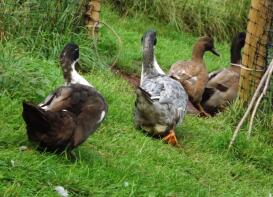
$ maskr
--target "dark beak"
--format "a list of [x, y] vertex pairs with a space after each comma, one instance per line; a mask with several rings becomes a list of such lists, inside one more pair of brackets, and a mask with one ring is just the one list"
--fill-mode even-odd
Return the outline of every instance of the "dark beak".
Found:
[[214, 55], [219, 56], [221, 55], [215, 50], [217, 49], [213, 48], [212, 48], [211, 51]]

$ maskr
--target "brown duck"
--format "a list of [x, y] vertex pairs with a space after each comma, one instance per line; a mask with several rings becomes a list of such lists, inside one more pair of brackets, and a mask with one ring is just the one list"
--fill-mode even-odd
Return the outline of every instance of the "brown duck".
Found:
[[205, 63], [204, 62], [203, 57], [206, 51], [210, 51], [219, 57], [219, 53], [215, 50], [213, 38], [205, 36], [198, 39], [197, 43], [194, 45], [192, 53], [192, 59], [188, 61], [179, 61], [172, 65], [169, 74], [171, 77], [179, 81], [185, 89], [189, 96], [189, 98], [193, 105], [200, 111], [202, 115], [208, 116], [209, 115], [205, 112], [200, 104], [204, 90], [208, 80], [208, 75]]
[[237, 97], [240, 75], [240, 66], [238, 66], [241, 62], [241, 50], [245, 43], [245, 39], [246, 35], [244, 32], [240, 32], [233, 38], [230, 51], [231, 55], [231, 66], [228, 68], [214, 72], [209, 75], [209, 80], [206, 87], [203, 95], [201, 104], [207, 112], [213, 115], [222, 110]]
[[23, 101], [23, 118], [26, 124], [28, 138], [32, 142], [38, 145], [39, 148], [44, 150], [61, 152], [65, 150], [69, 151], [81, 144], [96, 130], [106, 116], [107, 110], [107, 105], [102, 95], [86, 81], [83, 77], [79, 75], [75, 69], [75, 65], [77, 64], [79, 57], [79, 48], [77, 45], [69, 43], [64, 49], [60, 58], [63, 71], [66, 82], [66, 85], [60, 87], [54, 91], [52, 95], [48, 96], [44, 102], [37, 106]]

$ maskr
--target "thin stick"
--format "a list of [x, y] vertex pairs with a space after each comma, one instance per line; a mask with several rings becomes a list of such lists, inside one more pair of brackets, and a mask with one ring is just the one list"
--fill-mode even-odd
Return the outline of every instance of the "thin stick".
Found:
[[105, 22], [103, 21], [99, 22], [103, 24], [109, 29], [110, 29], [111, 32], [115, 35], [118, 40], [119, 44], [118, 52], [112, 64], [111, 63], [111, 68], [115, 66], [116, 62], [117, 62], [119, 57], [121, 53], [122, 44], [122, 40], [115, 30], [109, 25]]
[[273, 64], [269, 64], [271, 65], [268, 67], [269, 73], [268, 71], [267, 76], [265, 76], [267, 80], [264, 88], [262, 93], [258, 99], [256, 104], [253, 110], [251, 118], [249, 127], [248, 132], [248, 139], [250, 138], [252, 130], [254, 119], [257, 112], [258, 106], [259, 106], [262, 99], [266, 94], [267, 91], [269, 86], [270, 81], [273, 71]]
[[[244, 115], [237, 126], [234, 132], [228, 148], [229, 150], [235, 141], [238, 135], [239, 131], [243, 124], [245, 120], [248, 116], [251, 110], [254, 105], [257, 98], [259, 94], [261, 89], [263, 86], [266, 79], [267, 74], [268, 76], [269, 69], [267, 69], [266, 73], [265, 73], [260, 82], [255, 92], [247, 109]], [[273, 59], [271, 63], [270, 64], [270, 65], [273, 64]]]
[[[116, 56], [115, 57], [115, 58], [110, 67], [113, 68], [117, 62], [120, 55], [121, 54], [122, 42], [121, 38], [119, 36], [113, 28], [105, 22], [103, 21], [98, 22], [101, 23], [105, 25], [117, 38], [119, 43], [118, 52]], [[95, 36], [95, 28], [98, 24], [98, 23], [97, 21], [93, 27], [92, 33], [93, 39], [93, 45], [95, 49], [96, 55], [100, 63], [102, 63], [101, 58], [100, 60], [100, 56], [97, 49], [97, 38]]]
[[98, 51], [97, 46], [97, 37], [95, 35], [95, 31], [96, 27], [100, 24], [97, 22], [95, 22], [93, 26], [92, 30], [93, 44], [95, 51], [98, 61], [102, 64]]

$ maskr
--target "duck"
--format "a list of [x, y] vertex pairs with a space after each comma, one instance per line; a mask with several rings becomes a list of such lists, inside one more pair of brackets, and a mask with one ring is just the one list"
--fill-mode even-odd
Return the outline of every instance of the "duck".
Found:
[[157, 41], [156, 32], [155, 30], [149, 30], [144, 33], [142, 39], [141, 38], [143, 56], [140, 83], [136, 90], [136, 96], [134, 118], [136, 127], [157, 138], [161, 138], [165, 142], [174, 146], [179, 146], [175, 131], [176, 126], [181, 123], [185, 115], [187, 106], [188, 96], [182, 85], [178, 82], [165, 74], [157, 62], [154, 52]]
[[209, 36], [203, 36], [198, 39], [193, 48], [192, 52], [192, 56], [191, 60], [185, 61], [181, 60], [171, 65], [168, 75], [169, 76], [179, 81], [185, 89], [189, 97], [190, 102], [192, 103], [195, 108], [199, 110], [201, 115], [205, 116], [209, 116], [200, 104], [205, 87], [208, 81], [208, 74], [205, 63], [203, 57], [206, 51], [212, 52], [215, 56], [221, 56], [216, 50], [214, 46], [214, 39]]
[[30, 102], [23, 101], [23, 108], [22, 115], [26, 125], [28, 139], [38, 147], [38, 149], [54, 152], [62, 152], [66, 151], [70, 152], [75, 148], [81, 144], [98, 128], [105, 118], [107, 114], [108, 108], [107, 104], [104, 98], [89, 82], [76, 71], [75, 67], [78, 63], [79, 57], [79, 46], [73, 43], [68, 43], [64, 48], [60, 56], [60, 60], [65, 82], [65, 84], [59, 87], [45, 99], [45, 101], [37, 105], [33, 104]]
[[246, 35], [245, 32], [239, 32], [233, 37], [230, 49], [230, 54], [231, 54], [230, 58], [231, 66], [225, 69], [212, 72], [209, 76], [209, 80], [206, 86], [202, 99], [201, 103], [205, 111], [212, 115], [214, 115], [219, 112], [224, 110], [228, 105], [236, 99], [239, 85], [241, 67], [240, 66], [242, 58], [241, 53], [241, 49], [244, 47]]

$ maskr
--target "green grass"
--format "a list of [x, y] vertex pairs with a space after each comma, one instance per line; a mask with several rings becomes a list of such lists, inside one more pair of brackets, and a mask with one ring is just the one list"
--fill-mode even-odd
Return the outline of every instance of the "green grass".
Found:
[[[184, 123], [177, 128], [177, 135], [183, 148], [174, 148], [150, 137], [135, 129], [133, 123], [133, 114], [135, 95], [133, 88], [120, 77], [112, 73], [106, 65], [112, 62], [118, 50], [117, 41], [115, 37], [106, 27], [102, 26], [98, 49], [100, 56], [99, 60], [92, 47], [92, 40], [87, 37], [83, 31], [76, 33], [69, 29], [63, 34], [57, 31], [52, 33], [46, 31], [40, 33], [36, 40], [29, 35], [17, 38], [11, 37], [0, 44], [0, 135], [0, 192], [2, 196], [57, 196], [54, 187], [60, 185], [66, 188], [71, 196], [267, 196], [273, 192], [273, 147], [272, 126], [260, 119], [256, 119], [253, 136], [249, 142], [245, 136], [246, 128], [245, 125], [233, 149], [228, 153], [227, 147], [235, 126], [242, 114], [242, 110], [235, 105], [226, 112], [218, 116], [208, 119], [186, 116]], [[71, 40], [79, 44], [81, 52], [81, 64], [89, 71], [83, 75], [104, 95], [109, 106], [109, 112], [107, 118], [95, 134], [76, 150], [77, 160], [73, 162], [67, 159], [66, 155], [57, 155], [38, 151], [27, 141], [25, 125], [21, 116], [22, 109], [21, 104], [22, 100], [31, 100], [38, 103], [51, 91], [64, 82], [58, 64], [58, 56], [65, 43]], [[129, 18], [120, 16], [108, 7], [103, 7], [102, 14], [102, 20], [108, 23], [117, 31], [123, 42], [121, 53], [118, 62], [119, 67], [123, 68], [129, 72], [140, 73], [141, 58], [140, 49], [140, 39], [144, 31], [150, 28], [158, 29], [158, 42], [156, 54], [159, 62], [166, 72], [172, 63], [179, 59], [190, 59], [192, 45], [197, 38], [185, 33], [177, 32], [174, 27], [155, 23], [142, 17]], [[206, 54], [206, 62], [209, 70], [227, 66], [229, 61], [229, 48], [227, 43], [217, 43], [216, 46], [222, 55], [219, 59], [211, 54]], [[21, 152], [18, 148], [23, 145], [28, 146], [28, 150]], [[45, 45], [44, 38], [51, 38], [49, 45]], [[16, 165], [10, 164], [12, 159]]]
[[[158, 42], [156, 48], [156, 53], [157, 59], [162, 68], [167, 72], [171, 65], [178, 60], [183, 60], [190, 59], [191, 57], [193, 45], [194, 45], [198, 37], [194, 37], [190, 34], [176, 31], [171, 25], [163, 25], [159, 23], [147, 20], [144, 16], [136, 16], [129, 19], [112, 13], [110, 9], [106, 7], [102, 13], [102, 20], [113, 26], [118, 35], [122, 38], [121, 54], [117, 64], [120, 65], [128, 72], [140, 73], [141, 67], [141, 45], [140, 40], [144, 32], [150, 29], [155, 29], [157, 32]], [[215, 46], [222, 56], [218, 57], [209, 52], [206, 53], [205, 58], [207, 66], [209, 71], [228, 66], [229, 58], [229, 44], [215, 41]], [[102, 26], [101, 31], [103, 35], [101, 39], [103, 43], [109, 42], [119, 44], [117, 39], [106, 26]]]
[[167, 1], [163, 0], [147, 0], [143, 1], [125, 0], [107, 0], [107, 4], [112, 4], [119, 11], [121, 15], [127, 15], [132, 16], [145, 15], [145, 17], [155, 21], [159, 21], [172, 26], [181, 31], [189, 32], [197, 36], [208, 34], [216, 37], [221, 40], [231, 39], [234, 34], [239, 31], [244, 31], [246, 28], [248, 14], [251, 2], [250, 0], [227, 0], [229, 1], [213, 0], [208, 1], [206, 0], [171, 0]]

